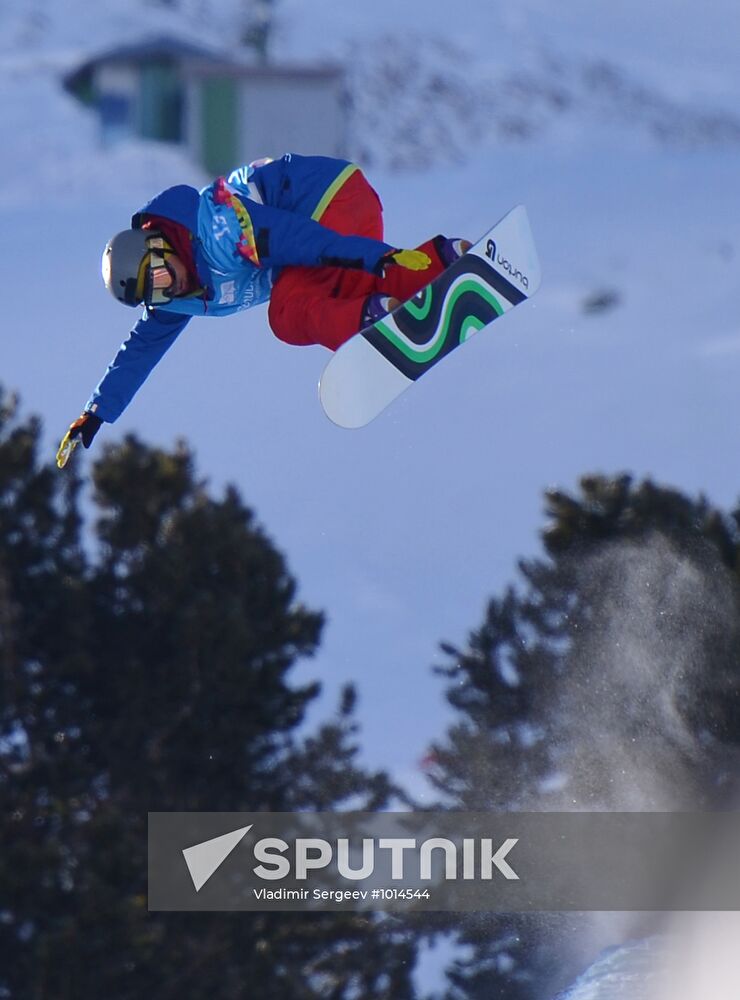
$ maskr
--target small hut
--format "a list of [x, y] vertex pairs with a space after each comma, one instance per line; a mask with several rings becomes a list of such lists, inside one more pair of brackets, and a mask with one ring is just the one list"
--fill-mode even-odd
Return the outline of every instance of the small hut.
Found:
[[338, 156], [346, 156], [346, 130], [343, 70], [335, 65], [255, 64], [177, 39], [163, 37], [114, 48], [92, 57], [67, 75], [64, 86], [81, 101], [94, 108], [99, 115], [102, 140], [106, 145], [135, 137], [181, 145], [213, 175], [261, 156], [277, 156], [287, 151]]

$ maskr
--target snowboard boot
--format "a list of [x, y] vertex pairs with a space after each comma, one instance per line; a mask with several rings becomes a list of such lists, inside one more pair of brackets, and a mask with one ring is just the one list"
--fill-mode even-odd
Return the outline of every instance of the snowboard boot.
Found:
[[435, 238], [435, 248], [441, 261], [446, 269], [468, 251], [472, 245], [471, 242], [462, 238], [445, 238], [441, 236]]
[[361, 330], [371, 325], [381, 319], [400, 305], [400, 300], [380, 293], [373, 293], [367, 297], [364, 304], [361, 319]]

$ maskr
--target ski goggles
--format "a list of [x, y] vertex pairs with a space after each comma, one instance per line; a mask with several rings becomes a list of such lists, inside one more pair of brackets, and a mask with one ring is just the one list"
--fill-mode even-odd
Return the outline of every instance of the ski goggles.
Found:
[[145, 257], [142, 265], [143, 269], [143, 281], [142, 296], [145, 303], [153, 306], [166, 304], [173, 298], [176, 285], [176, 274], [166, 259], [174, 253], [172, 249], [162, 236], [153, 236], [146, 241], [149, 252]]

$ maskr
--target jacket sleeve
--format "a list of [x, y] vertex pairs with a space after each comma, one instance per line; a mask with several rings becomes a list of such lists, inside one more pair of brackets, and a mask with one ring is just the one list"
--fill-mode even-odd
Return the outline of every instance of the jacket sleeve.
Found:
[[242, 199], [253, 226], [256, 247], [260, 267], [296, 266], [330, 266], [363, 270], [375, 274], [380, 274], [382, 270], [381, 258], [396, 249], [381, 241], [359, 236], [343, 236], [317, 222], [291, 212], [263, 205], [248, 199]]
[[164, 310], [146, 310], [122, 345], [86, 404], [85, 410], [94, 412], [101, 420], [112, 423], [118, 418], [156, 365], [188, 323], [190, 316], [165, 312]]

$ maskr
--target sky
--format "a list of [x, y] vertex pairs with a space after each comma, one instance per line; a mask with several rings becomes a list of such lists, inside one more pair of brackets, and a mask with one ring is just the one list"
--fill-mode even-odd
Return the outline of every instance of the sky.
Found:
[[[326, 689], [313, 719], [332, 712], [341, 683], [357, 683], [364, 759], [387, 769], [423, 798], [429, 795], [417, 762], [450, 722], [439, 679], [430, 672], [441, 640], [460, 645], [481, 621], [487, 599], [516, 579], [517, 559], [539, 553], [543, 490], [554, 485], [572, 489], [582, 473], [630, 471], [731, 506], [739, 498], [733, 457], [738, 451], [740, 184], [737, 145], [689, 149], [658, 145], [636, 130], [590, 119], [564, 122], [528, 144], [485, 143], [471, 148], [465, 162], [394, 173], [379, 166], [367, 172], [384, 201], [387, 239], [412, 246], [436, 231], [476, 239], [515, 204], [526, 204], [544, 271], [538, 295], [451, 356], [366, 429], [346, 432], [329, 424], [318, 406], [316, 385], [327, 356], [322, 348], [292, 349], [270, 336], [264, 307], [221, 321], [195, 320], [121, 419], [98, 436], [100, 445], [131, 431], [165, 448], [185, 436], [215, 491], [234, 481], [298, 577], [301, 600], [327, 612], [328, 622], [319, 656], [297, 667], [295, 682], [319, 677]], [[60, 92], [53, 73], [76, 54], [108, 47], [115, 32], [141, 25], [114, 5], [99, 4], [84, 22], [72, 0], [64, 19], [51, 7], [44, 27], [14, 49], [9, 31], [0, 63], [0, 123], [9, 139], [0, 166], [0, 219], [5, 237], [0, 255], [6, 287], [0, 348], [3, 382], [21, 392], [25, 408], [43, 415], [48, 454], [77, 414], [130, 326], [131, 315], [110, 299], [98, 278], [102, 245], [152, 193], [175, 182], [206, 183], [201, 170], [170, 149], [138, 144], [106, 152], [99, 147], [95, 121]], [[442, 35], [462, 46], [478, 67], [531, 61], [542, 47], [564, 58], [605, 58], [628, 70], [636, 80], [692, 107], [727, 109], [740, 93], [734, 48], [740, 17], [729, 4], [716, 2], [700, 12], [689, 3], [568, 4], [457, 2], [451, 28], [448, 5], [435, 0], [352, 5], [284, 0], [277, 40], [282, 58], [308, 61], [366, 47], [385, 33]], [[618, 307], [596, 317], [583, 312], [584, 299], [604, 290], [617, 292]], [[26, 7], [9, 0], [10, 25], [25, 26]], [[54, 267], [28, 268], [50, 244]], [[227, 25], [228, 3], [212, 16]]]

